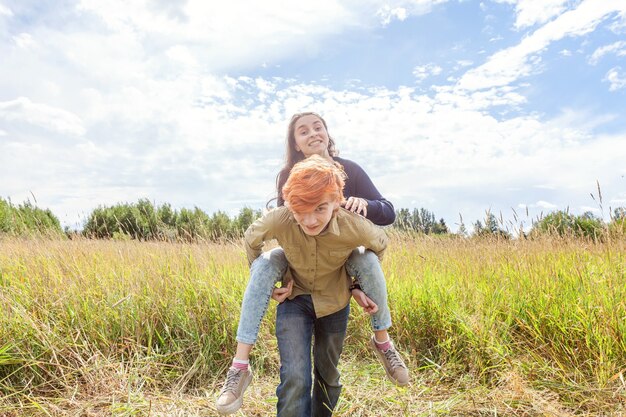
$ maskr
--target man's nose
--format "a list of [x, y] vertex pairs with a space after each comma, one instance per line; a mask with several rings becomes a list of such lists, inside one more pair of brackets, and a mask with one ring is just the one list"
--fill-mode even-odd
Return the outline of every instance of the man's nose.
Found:
[[315, 224], [316, 221], [314, 216], [311, 214], [305, 214], [303, 217], [303, 223], [307, 226]]

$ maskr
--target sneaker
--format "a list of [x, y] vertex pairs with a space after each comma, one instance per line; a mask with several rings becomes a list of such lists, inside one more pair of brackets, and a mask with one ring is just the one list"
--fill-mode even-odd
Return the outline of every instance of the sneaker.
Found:
[[216, 402], [216, 408], [219, 413], [225, 415], [231, 414], [237, 411], [241, 406], [243, 402], [243, 394], [250, 383], [252, 379], [252, 371], [249, 366], [248, 370], [242, 370], [231, 368], [229, 370], [221, 392]]
[[384, 352], [378, 349], [373, 336], [370, 340], [370, 345], [371, 347], [377, 355], [385, 370], [387, 375], [392, 382], [400, 386], [404, 386], [408, 384], [409, 380], [409, 375], [407, 367], [392, 343], [390, 348]]

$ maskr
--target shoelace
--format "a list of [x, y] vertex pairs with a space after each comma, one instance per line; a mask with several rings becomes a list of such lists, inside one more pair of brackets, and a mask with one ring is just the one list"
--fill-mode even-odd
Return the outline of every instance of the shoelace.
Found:
[[391, 347], [385, 353], [384, 351], [384, 355], [389, 363], [390, 363], [392, 369], [394, 369], [398, 367], [402, 367], [405, 368], [406, 366], [399, 355], [395, 348]]
[[226, 380], [222, 389], [222, 394], [229, 391], [234, 393], [237, 386], [242, 375], [242, 371], [237, 369], [229, 369]]

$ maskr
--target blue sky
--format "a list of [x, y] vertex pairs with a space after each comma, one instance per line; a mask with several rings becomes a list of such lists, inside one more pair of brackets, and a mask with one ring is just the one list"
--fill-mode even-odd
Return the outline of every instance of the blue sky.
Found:
[[[25, 0], [0, 0], [0, 196], [18, 203], [35, 196], [39, 206], [51, 208], [66, 226], [79, 227], [93, 207], [146, 198], [178, 208], [196, 206], [208, 212], [223, 210], [235, 215], [243, 205], [260, 209], [273, 195], [274, 178], [281, 166], [287, 122], [294, 112], [309, 110], [324, 115], [342, 156], [363, 165], [381, 192], [399, 208], [428, 208], [455, 229], [461, 214], [467, 226], [489, 210], [510, 220], [517, 211], [526, 225], [542, 213], [567, 208], [576, 215], [589, 210], [608, 219], [609, 209], [626, 204], [626, 0], [504, 0], [482, 1], [436, 0], [390, 1], [322, 0], [310, 3], [179, 0], [67, 0], [53, 3]], [[602, 188], [602, 208], [589, 194], [597, 195], [597, 181]]]

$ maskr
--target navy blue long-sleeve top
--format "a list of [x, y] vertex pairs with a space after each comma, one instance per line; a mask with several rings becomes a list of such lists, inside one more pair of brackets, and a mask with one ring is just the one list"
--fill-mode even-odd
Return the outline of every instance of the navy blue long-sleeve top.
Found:
[[[392, 224], [395, 220], [395, 212], [392, 203], [385, 199], [380, 193], [362, 167], [353, 161], [338, 157], [332, 157], [335, 161], [342, 165], [347, 177], [343, 191], [346, 199], [352, 196], [365, 199], [368, 202], [366, 218], [375, 224], [383, 226]], [[277, 201], [278, 206], [283, 206], [284, 202], [281, 191], [279, 189]], [[280, 182], [284, 185], [284, 180]]]

